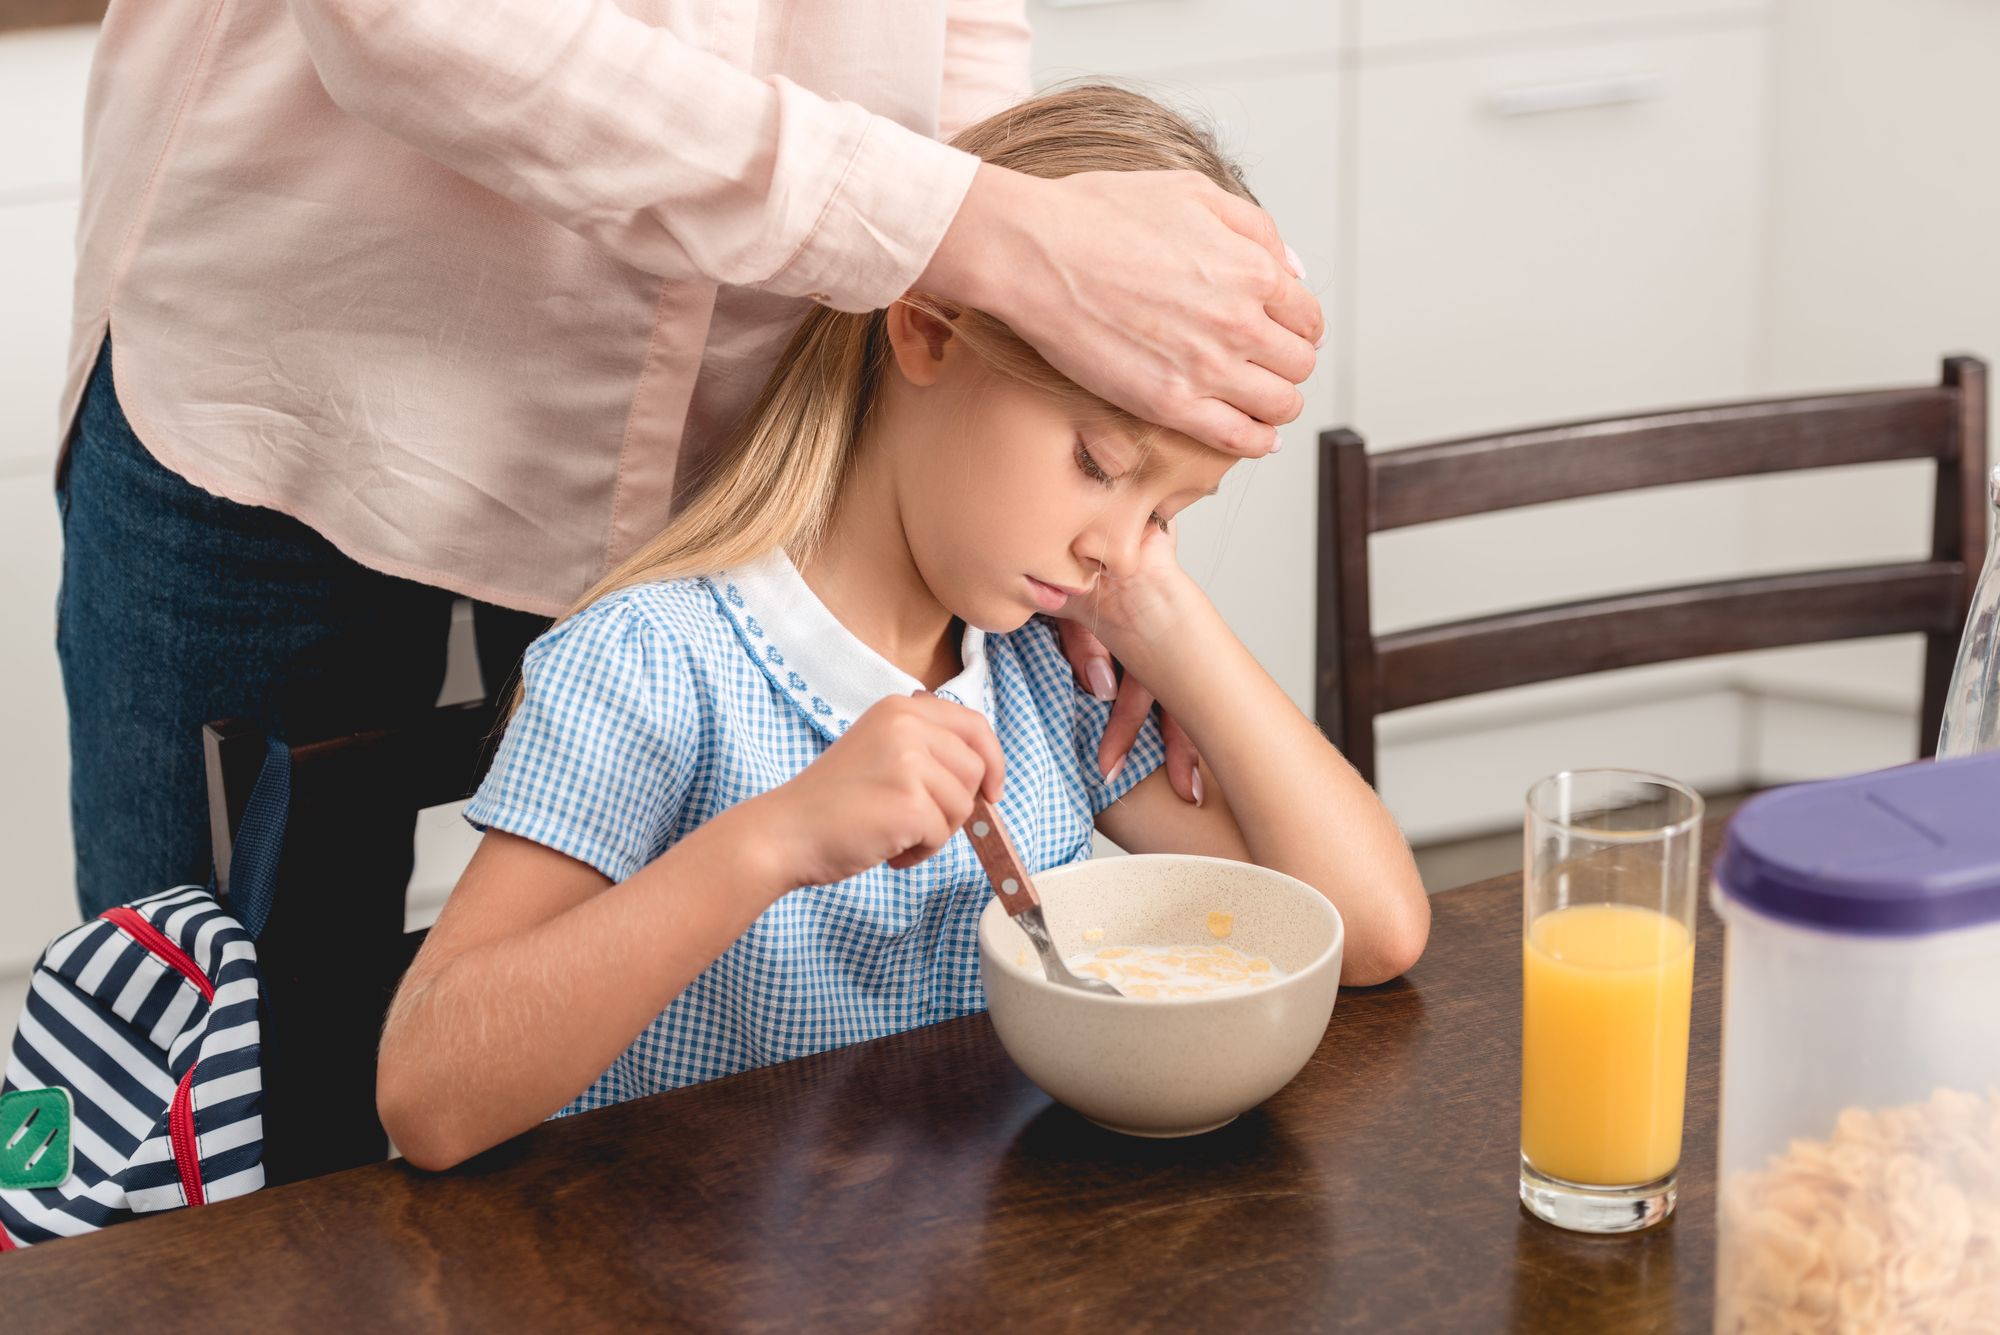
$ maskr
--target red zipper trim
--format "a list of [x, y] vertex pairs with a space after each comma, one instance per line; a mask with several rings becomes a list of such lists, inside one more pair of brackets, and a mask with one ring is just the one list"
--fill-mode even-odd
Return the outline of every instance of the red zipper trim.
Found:
[[170, 1143], [188, 1207], [205, 1205], [205, 1193], [201, 1176], [197, 1137], [193, 1117], [191, 1086], [198, 1064], [191, 1066], [178, 1085], [169, 1112], [169, 1129]]
[[129, 907], [119, 906], [104, 911], [100, 916], [124, 931], [145, 949], [181, 974], [198, 989], [204, 999], [213, 1002], [215, 990], [210, 980], [190, 956], [138, 912]]

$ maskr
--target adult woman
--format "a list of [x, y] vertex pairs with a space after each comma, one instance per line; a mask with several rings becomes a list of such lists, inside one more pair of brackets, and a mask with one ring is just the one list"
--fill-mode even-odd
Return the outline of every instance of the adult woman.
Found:
[[477, 599], [489, 687], [543, 622], [653, 531], [749, 400], [807, 298], [844, 310], [876, 309], [915, 284], [1001, 316], [1062, 371], [1114, 403], [1237, 452], [1261, 453], [1295, 412], [1322, 323], [1263, 214], [1194, 177], [1150, 173], [1040, 181], [983, 165], [933, 138], [1025, 92], [1027, 37], [1020, 0], [737, 0], [704, 8], [657, 0], [242, 0], [112, 0], [93, 73], [63, 486], [66, 550], [60, 641], [70, 705], [79, 895], [86, 912], [208, 871], [196, 732], [205, 718], [248, 713], [293, 741], [395, 723], [435, 700], [452, 597]]

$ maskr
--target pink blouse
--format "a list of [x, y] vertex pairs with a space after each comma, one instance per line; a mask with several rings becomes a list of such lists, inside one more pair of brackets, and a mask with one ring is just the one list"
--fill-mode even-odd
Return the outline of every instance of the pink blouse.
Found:
[[968, 188], [977, 162], [936, 140], [1025, 94], [1030, 40], [1019, 0], [112, 0], [90, 82], [75, 318], [64, 420], [72, 423], [90, 365], [110, 329], [118, 395], [136, 433], [158, 460], [209, 492], [298, 516], [365, 566], [551, 616], [666, 523], [677, 484], [745, 410], [809, 297], [848, 311], [883, 307], [921, 273]]

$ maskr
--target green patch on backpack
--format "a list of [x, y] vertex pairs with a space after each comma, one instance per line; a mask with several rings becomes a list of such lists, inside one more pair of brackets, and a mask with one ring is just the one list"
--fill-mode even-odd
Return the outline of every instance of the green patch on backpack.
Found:
[[44, 1189], [59, 1186], [69, 1178], [72, 1170], [72, 1102], [70, 1092], [61, 1086], [16, 1091], [0, 1096], [0, 1187], [19, 1189]]

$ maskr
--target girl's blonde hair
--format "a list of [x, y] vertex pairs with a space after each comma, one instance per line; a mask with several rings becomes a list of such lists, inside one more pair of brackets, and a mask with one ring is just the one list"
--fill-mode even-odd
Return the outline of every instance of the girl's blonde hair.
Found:
[[[632, 585], [706, 574], [744, 564], [781, 548], [800, 561], [816, 548], [828, 529], [888, 357], [884, 310], [854, 315], [821, 307], [808, 314], [793, 335], [748, 415], [698, 480], [693, 492], [669, 526], [596, 584], [565, 615], [572, 616], [609, 594]], [[1148, 97], [1113, 85], [1068, 86], [1017, 105], [962, 131], [950, 143], [990, 163], [1037, 177], [1056, 178], [1087, 171], [1192, 170], [1254, 204], [1254, 198], [1207, 131]], [[1136, 426], [1134, 419], [1075, 386], [999, 320], [914, 292], [902, 300], [952, 321], [953, 331], [989, 368], [1062, 399]]]

